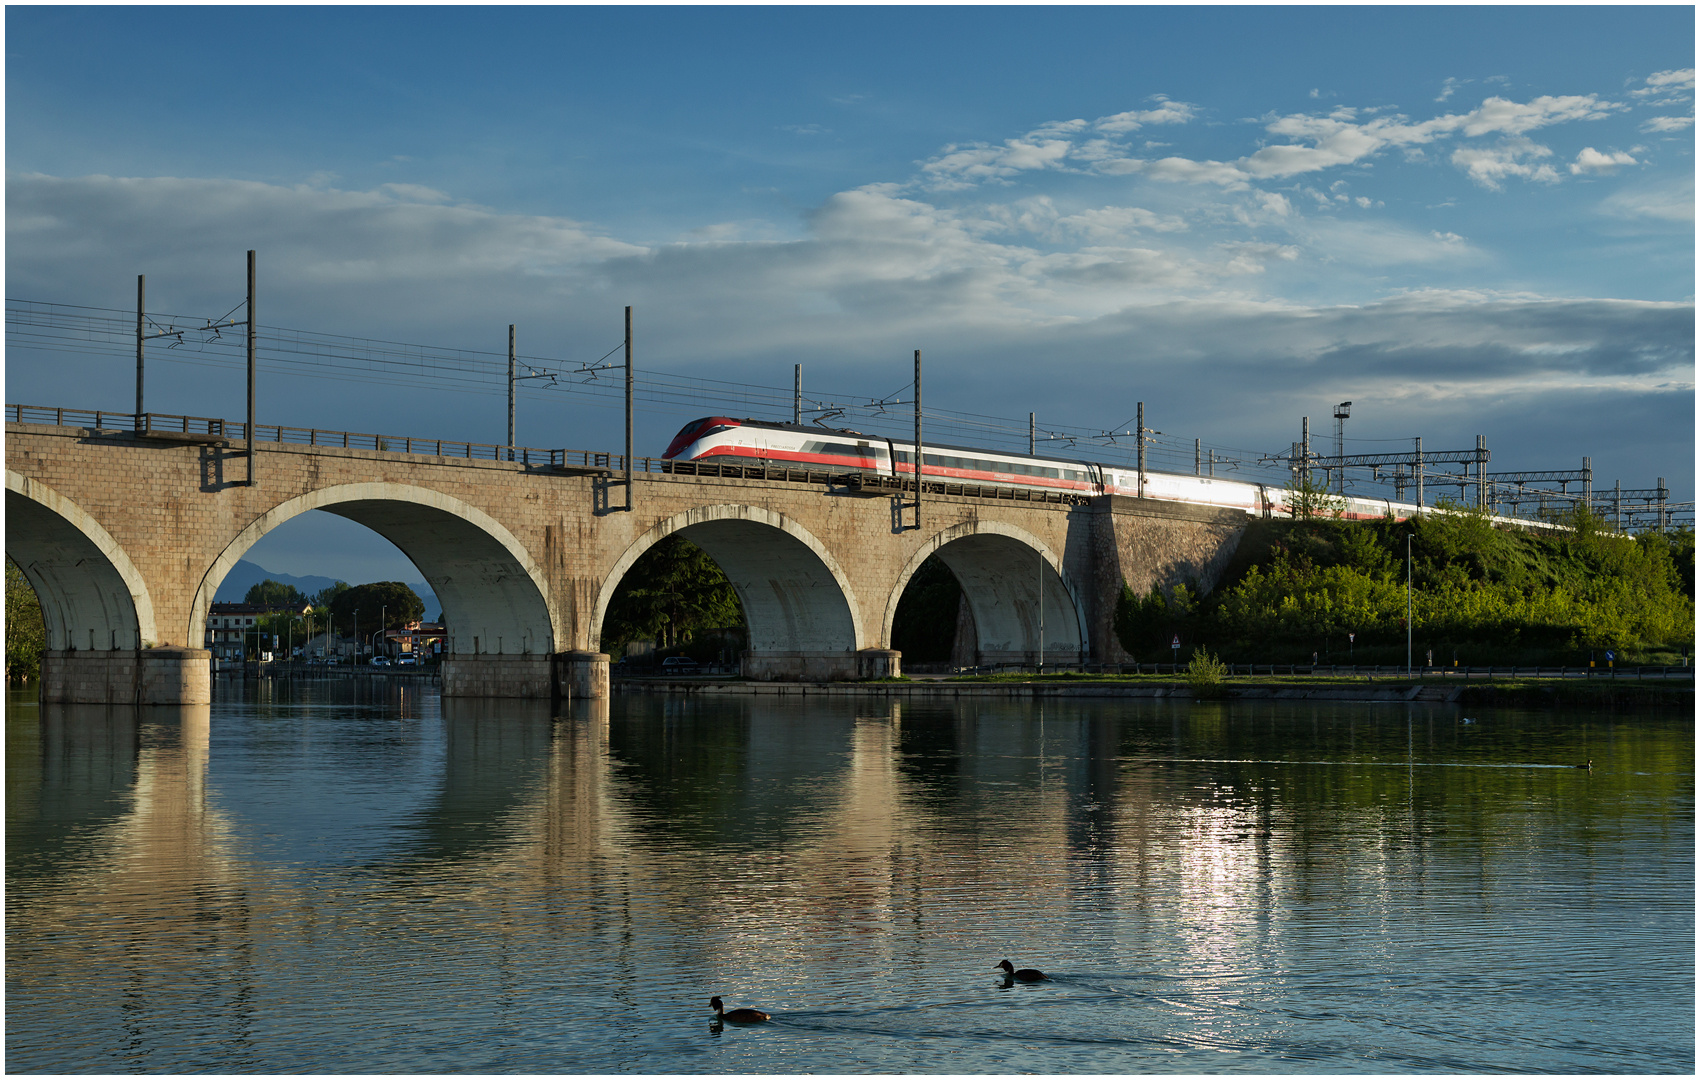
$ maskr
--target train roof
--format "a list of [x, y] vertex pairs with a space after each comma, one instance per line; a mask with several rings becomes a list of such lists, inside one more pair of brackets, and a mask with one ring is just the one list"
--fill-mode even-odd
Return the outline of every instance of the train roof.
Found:
[[[952, 450], [970, 453], [993, 454], [1006, 458], [1037, 461], [1063, 461], [1106, 468], [1124, 469], [1129, 467], [1058, 455], [1041, 455], [1022, 452], [926, 441], [925, 445], [928, 450]], [[758, 420], [751, 418], [735, 419], [738, 424], [760, 428], [814, 434], [828, 434], [860, 438], [897, 441], [898, 437], [871, 435], [850, 428], [835, 428], [820, 424], [814, 425]], [[701, 423], [700, 419], [691, 423]]]

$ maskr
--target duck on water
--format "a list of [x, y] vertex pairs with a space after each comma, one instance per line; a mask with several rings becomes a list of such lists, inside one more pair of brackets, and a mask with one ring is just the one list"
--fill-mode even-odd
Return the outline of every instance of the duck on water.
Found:
[[1038, 969], [1025, 968], [1015, 969], [1009, 960], [1003, 960], [996, 966], [1005, 973], [1005, 977], [1014, 981], [1027, 982], [1050, 981], [1050, 977]]
[[771, 1017], [768, 1013], [749, 1008], [738, 1008], [725, 1012], [722, 1000], [719, 996], [713, 996], [710, 1003], [716, 1014], [718, 1019], [734, 1023], [756, 1023], [768, 1021]]

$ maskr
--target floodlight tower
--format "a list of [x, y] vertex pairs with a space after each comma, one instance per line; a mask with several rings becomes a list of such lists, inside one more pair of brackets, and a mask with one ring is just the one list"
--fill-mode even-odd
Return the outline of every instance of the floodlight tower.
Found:
[[[1341, 403], [1334, 408], [1333, 414], [1335, 421], [1336, 447], [1336, 460], [1342, 463], [1344, 459], [1344, 422], [1349, 417], [1351, 402], [1347, 401]], [[1343, 464], [1338, 467], [1336, 474], [1336, 488], [1337, 492], [1343, 493], [1343, 477], [1344, 469]]]

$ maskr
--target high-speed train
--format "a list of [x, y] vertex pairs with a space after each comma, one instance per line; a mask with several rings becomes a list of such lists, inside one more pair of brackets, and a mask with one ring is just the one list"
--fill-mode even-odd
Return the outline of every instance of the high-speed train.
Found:
[[[1087, 461], [927, 443], [924, 452], [923, 477], [943, 481], [1072, 492], [1088, 496], [1111, 494], [1234, 508], [1259, 517], [1291, 514], [1291, 494], [1286, 488], [1262, 483], [1146, 470], [1141, 492], [1138, 470]], [[914, 442], [863, 434], [850, 430], [714, 416], [698, 419], [682, 427], [662, 456], [667, 459], [704, 463], [824, 468], [836, 471], [913, 477]], [[1351, 519], [1404, 518], [1418, 509], [1414, 504], [1351, 496], [1335, 496], [1344, 500], [1344, 516]]]

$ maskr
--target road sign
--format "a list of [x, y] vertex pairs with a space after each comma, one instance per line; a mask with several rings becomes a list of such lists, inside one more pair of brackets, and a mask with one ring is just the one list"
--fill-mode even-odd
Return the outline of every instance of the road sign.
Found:
[[1180, 646], [1178, 634], [1173, 637], [1171, 648], [1174, 650], [1178, 650]]

